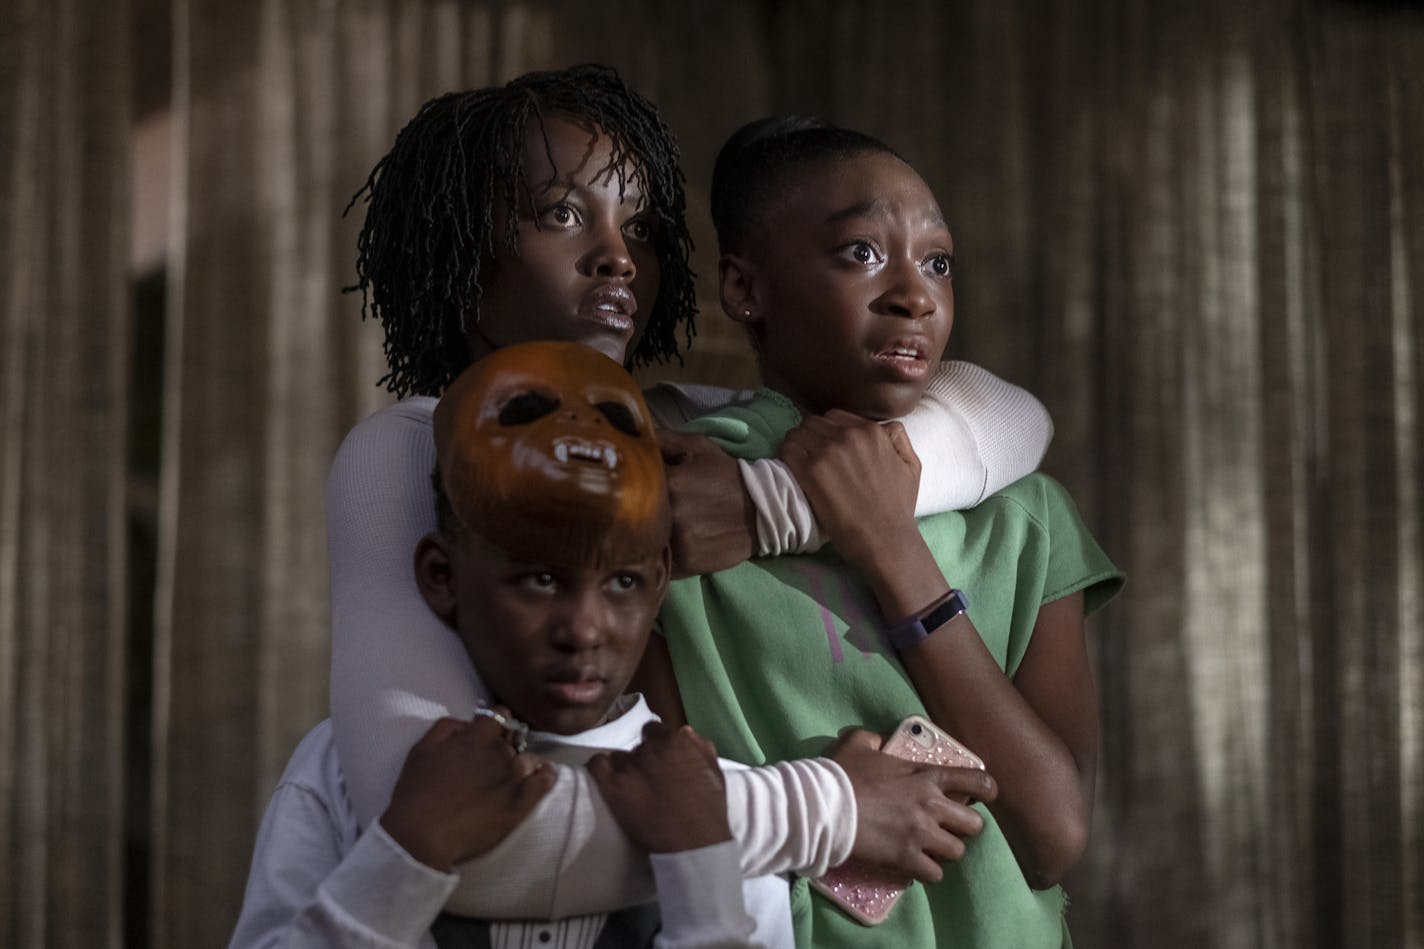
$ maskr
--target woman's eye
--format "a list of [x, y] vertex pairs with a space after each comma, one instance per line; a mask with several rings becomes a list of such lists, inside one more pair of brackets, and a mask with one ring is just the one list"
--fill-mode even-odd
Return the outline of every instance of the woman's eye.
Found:
[[571, 207], [565, 204], [558, 204], [545, 209], [540, 216], [540, 223], [551, 226], [560, 227], [567, 227], [577, 222], [577, 215]]
[[595, 407], [608, 421], [613, 428], [629, 436], [638, 437], [640, 432], [634, 413], [626, 406], [618, 402], [606, 401], [597, 403]]
[[640, 242], [647, 242], [651, 240], [653, 235], [652, 223], [646, 218], [640, 217], [628, 221], [623, 228], [625, 234], [629, 239]]
[[925, 263], [932, 274], [942, 277], [952, 277], [954, 267], [954, 257], [950, 254], [940, 253], [932, 256]]

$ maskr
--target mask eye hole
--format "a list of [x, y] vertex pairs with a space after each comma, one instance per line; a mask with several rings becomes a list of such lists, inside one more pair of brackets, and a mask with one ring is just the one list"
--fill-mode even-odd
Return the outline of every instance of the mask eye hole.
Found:
[[560, 401], [550, 395], [535, 391], [531, 391], [514, 396], [500, 410], [498, 421], [501, 426], [514, 426], [528, 424], [553, 413], [560, 407]]
[[595, 407], [608, 421], [616, 430], [633, 437], [638, 437], [640, 433], [636, 419], [631, 410], [620, 402], [606, 401], [597, 403]]

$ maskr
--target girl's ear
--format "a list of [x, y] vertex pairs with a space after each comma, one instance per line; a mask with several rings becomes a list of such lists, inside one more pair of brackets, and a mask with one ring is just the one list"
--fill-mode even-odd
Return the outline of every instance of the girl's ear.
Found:
[[728, 317], [751, 328], [763, 320], [759, 305], [760, 286], [756, 276], [755, 267], [746, 258], [733, 254], [723, 254], [718, 263], [719, 292], [722, 308]]
[[418, 543], [414, 555], [414, 565], [417, 584], [423, 598], [432, 611], [452, 629], [456, 627], [458, 615], [453, 566], [447, 542], [440, 534], [433, 532], [425, 535]]

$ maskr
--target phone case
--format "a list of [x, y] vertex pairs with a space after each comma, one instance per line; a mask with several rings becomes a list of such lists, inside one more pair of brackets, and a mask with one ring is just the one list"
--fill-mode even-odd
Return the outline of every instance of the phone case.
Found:
[[[868, 926], [880, 923], [887, 917], [910, 882], [876, 867], [849, 860], [820, 877], [811, 880], [810, 884], [857, 921]], [[986, 766], [978, 756], [923, 716], [913, 715], [904, 719], [881, 748], [883, 752], [912, 761], [950, 767], [974, 767], [982, 770]], [[968, 799], [960, 795], [961, 802]]]

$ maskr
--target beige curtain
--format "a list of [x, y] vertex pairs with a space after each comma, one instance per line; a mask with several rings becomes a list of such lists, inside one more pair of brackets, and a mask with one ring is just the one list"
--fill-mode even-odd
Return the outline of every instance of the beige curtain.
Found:
[[[17, 0], [0, 8], [0, 284], [4, 311], [0, 423], [0, 944], [115, 945], [137, 913], [155, 947], [222, 946], [240, 904], [256, 822], [294, 741], [326, 712], [327, 616], [322, 494], [326, 466], [344, 429], [382, 401], [380, 335], [348, 294], [360, 208], [343, 221], [345, 202], [418, 104], [434, 93], [581, 59], [607, 61], [658, 103], [682, 140], [701, 272], [715, 272], [705, 188], [716, 147], [741, 121], [773, 111], [810, 111], [882, 135], [924, 171], [955, 229], [959, 272], [954, 350], [1041, 394], [1059, 426], [1046, 467], [1066, 483], [1131, 584], [1093, 630], [1105, 726], [1092, 851], [1070, 883], [1070, 921], [1080, 947], [1424, 947], [1424, 762], [1424, 476], [1420, 461], [1424, 383], [1424, 16], [1396, 5], [1293, 0], [1238, 3], [844, 2], [607, 3], [312, 0], [173, 0], [173, 181], [164, 366], [132, 366], [127, 282], [129, 8], [123, 3]], [[150, 773], [123, 759], [136, 695], [126, 693], [126, 443], [131, 375], [164, 373]], [[704, 282], [701, 330], [687, 365], [650, 374], [744, 385], [754, 370]], [[151, 829], [128, 873], [147, 871], [147, 905], [122, 904], [125, 785], [152, 798]]]
[[130, 373], [127, 280], [129, 10], [123, 1], [96, 6], [75, 0], [15, 0], [0, 7], [0, 333], [0, 943], [9, 946], [117, 946], [122, 892], [125, 623], [126, 392]]

